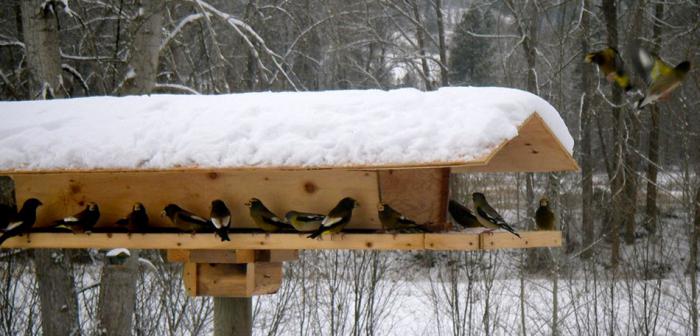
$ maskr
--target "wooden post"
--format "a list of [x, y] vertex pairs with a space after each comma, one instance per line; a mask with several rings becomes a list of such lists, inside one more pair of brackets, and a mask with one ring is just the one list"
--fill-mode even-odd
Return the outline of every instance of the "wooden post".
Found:
[[248, 336], [252, 335], [252, 298], [236, 298], [214, 297], [214, 336]]

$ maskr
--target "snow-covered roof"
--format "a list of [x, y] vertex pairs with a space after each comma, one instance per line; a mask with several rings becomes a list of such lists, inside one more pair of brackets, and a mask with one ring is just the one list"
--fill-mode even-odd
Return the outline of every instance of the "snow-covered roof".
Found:
[[423, 92], [415, 89], [306, 92], [271, 92], [200, 96], [190, 95], [163, 95], [116, 97], [96, 97], [42, 101], [0, 102], [0, 171], [89, 170], [138, 170], [188, 168], [330, 168], [339, 167], [354, 168], [456, 165], [485, 159], [505, 142], [517, 136], [519, 127], [536, 112], [564, 149], [571, 155], [574, 142], [558, 112], [540, 97], [521, 90], [504, 88], [449, 87], [430, 92]]

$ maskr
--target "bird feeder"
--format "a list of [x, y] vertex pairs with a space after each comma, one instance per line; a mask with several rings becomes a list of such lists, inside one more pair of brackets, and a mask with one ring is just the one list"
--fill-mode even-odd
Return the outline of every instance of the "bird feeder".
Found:
[[[3, 248], [111, 248], [166, 249], [170, 261], [184, 263], [184, 279], [188, 294], [195, 296], [242, 297], [276, 292], [282, 281], [282, 262], [296, 259], [301, 249], [405, 250], [485, 250], [505, 248], [557, 247], [562, 243], [561, 231], [520, 232], [522, 239], [501, 231], [490, 234], [446, 232], [451, 227], [446, 213], [450, 172], [536, 172], [573, 171], [579, 169], [571, 154], [572, 140], [556, 110], [538, 97], [518, 90], [490, 88], [451, 88], [428, 93], [414, 90], [239, 94], [213, 97], [156, 95], [148, 97], [96, 98], [34, 102], [0, 103], [0, 117], [11, 122], [0, 126], [0, 134], [16, 134], [0, 139], [0, 162], [0, 174], [13, 178], [18, 204], [33, 196], [45, 204], [37, 211], [36, 232], [6, 240]], [[342, 197], [353, 197], [361, 204], [354, 212], [346, 232], [309, 240], [305, 234], [257, 232], [244, 203], [253, 196], [263, 201], [270, 210], [282, 216], [288, 209], [326, 214]], [[172, 202], [206, 218], [211, 200], [224, 199], [232, 212], [231, 241], [222, 242], [212, 233], [174, 233], [167, 218], [158, 215], [165, 205]], [[80, 211], [90, 201], [100, 205], [101, 218], [91, 234], [41, 232], [55, 220]], [[376, 203], [385, 202], [417, 222], [427, 224], [435, 233], [384, 234], [377, 215]], [[127, 234], [109, 231], [115, 222], [126, 215], [137, 200], [147, 208], [153, 232]], [[445, 129], [456, 123], [461, 112], [467, 120], [461, 130]], [[257, 139], [253, 150], [243, 154], [246, 139]], [[324, 116], [344, 124], [324, 126]], [[227, 161], [227, 155], [241, 155], [240, 163]], [[227, 134], [225, 124], [235, 125], [233, 132]], [[277, 143], [300, 147], [289, 151]], [[238, 145], [233, 153], [225, 142]], [[188, 149], [189, 141], [202, 147]], [[73, 129], [86, 131], [81, 134], [70, 134]], [[410, 121], [421, 118], [414, 126]], [[386, 127], [399, 127], [383, 132]]]

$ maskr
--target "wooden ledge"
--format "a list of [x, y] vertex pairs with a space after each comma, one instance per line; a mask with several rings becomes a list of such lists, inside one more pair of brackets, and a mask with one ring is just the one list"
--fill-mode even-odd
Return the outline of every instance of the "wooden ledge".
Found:
[[138, 234], [112, 233], [75, 234], [69, 233], [35, 233], [9, 239], [3, 244], [2, 248], [98, 248], [103, 249], [118, 248], [203, 250], [289, 250], [312, 249], [390, 250], [453, 250], [464, 251], [518, 248], [559, 247], [563, 244], [561, 231], [523, 231], [521, 240], [507, 232], [484, 233], [458, 232], [421, 234], [355, 233], [328, 235], [316, 240], [308, 239], [305, 234], [287, 233], [270, 234], [258, 233], [230, 233], [231, 241], [223, 242], [213, 234], [209, 233], [192, 235], [188, 234], [168, 233]]

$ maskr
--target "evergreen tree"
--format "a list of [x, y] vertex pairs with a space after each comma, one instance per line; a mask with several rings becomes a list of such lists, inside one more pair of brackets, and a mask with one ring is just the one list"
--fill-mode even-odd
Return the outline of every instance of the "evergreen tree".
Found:
[[492, 64], [491, 59], [493, 54], [491, 38], [474, 36], [473, 34], [491, 34], [495, 23], [493, 18], [489, 12], [485, 12], [473, 7], [464, 13], [452, 36], [449, 69], [450, 67], [450, 82], [456, 85], [477, 85], [481, 86], [491, 84], [492, 80]]

